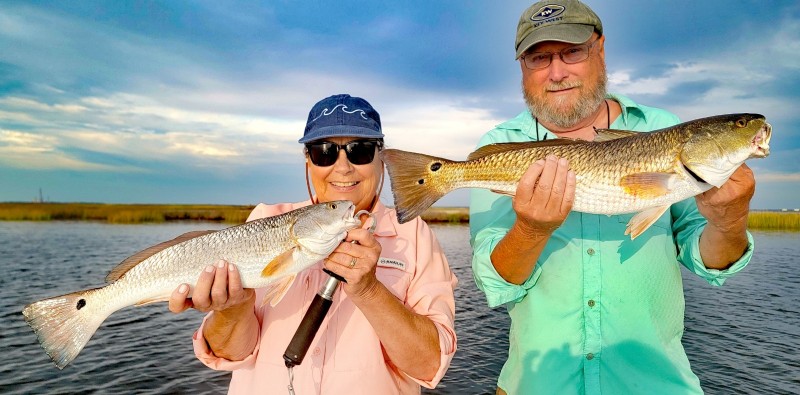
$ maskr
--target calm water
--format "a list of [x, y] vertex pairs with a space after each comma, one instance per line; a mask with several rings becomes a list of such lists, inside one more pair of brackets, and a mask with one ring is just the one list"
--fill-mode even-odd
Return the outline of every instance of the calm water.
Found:
[[[36, 341], [35, 336], [25, 323], [20, 312], [27, 303], [47, 297], [103, 284], [105, 276], [115, 264], [136, 251], [190, 230], [221, 228], [218, 224], [114, 225], [79, 222], [29, 223], [24, 222], [0, 222], [0, 323], [0, 394], [134, 393], [153, 394], [180, 393], [184, 394], [225, 393], [229, 374], [208, 369], [194, 358], [190, 337], [201, 319], [201, 313], [170, 314], [164, 303], [120, 310], [108, 319], [74, 362], [61, 371], [54, 367]], [[748, 268], [721, 288], [714, 288], [685, 272], [687, 311], [684, 346], [705, 390], [710, 394], [799, 394], [800, 388], [800, 233], [756, 233], [757, 253]], [[496, 377], [506, 356], [509, 319], [503, 309], [489, 310], [472, 280], [467, 226], [434, 226], [461, 284], [457, 291], [457, 327], [460, 347], [444, 380], [432, 394], [476, 394], [493, 393]]]

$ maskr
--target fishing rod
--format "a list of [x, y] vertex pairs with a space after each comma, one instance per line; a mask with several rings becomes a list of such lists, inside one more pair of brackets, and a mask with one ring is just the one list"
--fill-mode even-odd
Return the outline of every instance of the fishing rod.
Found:
[[[301, 364], [312, 342], [332, 304], [333, 297], [340, 283], [342, 282], [347, 283], [346, 279], [327, 269], [323, 269], [330, 277], [315, 296], [304, 316], [298, 328], [288, 346], [283, 356], [289, 375], [289, 381], [288, 390], [290, 395], [294, 395], [293, 380], [293, 367]], [[365, 210], [361, 210], [354, 216], [358, 218], [363, 214], [374, 220], [368, 231], [372, 234], [376, 226], [376, 222], [371, 213]]]

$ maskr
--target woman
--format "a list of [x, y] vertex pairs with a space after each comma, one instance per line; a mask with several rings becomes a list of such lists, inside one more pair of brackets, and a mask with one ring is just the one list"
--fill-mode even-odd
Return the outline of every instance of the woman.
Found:
[[380, 117], [366, 100], [348, 95], [336, 95], [321, 100], [311, 109], [301, 143], [305, 144], [307, 175], [316, 194], [309, 193], [312, 199], [299, 203], [268, 205], [259, 203], [247, 220], [277, 215], [309, 204], [337, 200], [352, 200], [357, 209], [370, 211], [376, 224], [373, 235], [366, 229], [354, 229], [326, 260], [298, 275], [280, 303], [273, 307], [262, 303], [265, 290], [243, 289], [235, 266], [223, 261], [207, 268], [200, 276], [191, 299], [187, 298], [189, 288], [186, 283], [174, 291], [169, 308], [176, 313], [192, 308], [209, 313], [194, 337], [195, 353], [202, 362], [215, 369], [233, 371], [229, 393], [287, 393], [289, 378], [282, 356], [315, 294], [330, 276], [321, 269], [328, 269], [347, 280], [334, 296], [334, 301], [302, 364], [293, 368], [293, 387], [297, 394], [399, 394], [420, 393], [420, 385], [433, 389], [443, 376], [456, 349], [453, 290], [457, 282], [433, 233], [420, 218], [400, 226], [393, 211], [379, 201], [384, 166], [376, 154], [383, 146]]

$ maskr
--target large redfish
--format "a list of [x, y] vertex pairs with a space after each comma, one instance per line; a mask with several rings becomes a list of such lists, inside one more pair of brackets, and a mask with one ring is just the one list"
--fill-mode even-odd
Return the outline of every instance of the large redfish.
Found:
[[387, 166], [399, 221], [403, 223], [420, 214], [444, 195], [458, 188], [482, 188], [513, 196], [520, 178], [532, 163], [551, 154], [568, 159], [570, 168], [575, 172], [577, 181], [573, 210], [588, 213], [613, 215], [636, 212], [625, 231], [634, 238], [641, 234], [665, 212], [671, 204], [699, 194], [713, 187], [720, 187], [746, 159], [768, 156], [771, 127], [760, 114], [732, 114], [699, 119], [648, 133], [614, 130], [598, 130], [594, 141], [559, 139], [537, 142], [507, 143], [487, 145], [470, 154], [467, 161], [456, 161], [392, 149], [382, 150], [381, 157]]
[[296, 274], [328, 256], [345, 238], [348, 231], [359, 226], [362, 222], [354, 217], [354, 205], [349, 201], [336, 201], [300, 208], [281, 215], [256, 220], [217, 231], [190, 232], [170, 241], [151, 247], [128, 258], [111, 271], [106, 279], [109, 284], [101, 288], [80, 291], [32, 303], [24, 308], [23, 313], [27, 322], [37, 334], [39, 342], [58, 368], [63, 368], [75, 358], [105, 319], [114, 312], [124, 307], [168, 300], [173, 290], [183, 283], [194, 284], [205, 267], [221, 259], [237, 265], [245, 288], [269, 287], [266, 300], [276, 304], [293, 282]]

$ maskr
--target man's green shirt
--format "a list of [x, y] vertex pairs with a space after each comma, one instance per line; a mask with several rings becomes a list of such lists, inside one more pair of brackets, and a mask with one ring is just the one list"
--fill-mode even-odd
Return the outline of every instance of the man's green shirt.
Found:
[[[511, 317], [509, 354], [497, 384], [510, 394], [675, 394], [702, 393], [697, 376], [691, 370], [681, 340], [684, 329], [684, 297], [679, 263], [716, 286], [749, 263], [753, 248], [753, 239], [748, 232], [749, 246], [743, 257], [726, 270], [705, 269], [699, 251], [699, 237], [707, 222], [698, 212], [694, 197], [674, 204], [654, 225], [634, 240], [624, 234], [628, 222], [634, 214], [608, 216], [571, 212], [563, 224], [553, 234], [540, 256], [530, 277], [521, 285], [508, 283], [496, 272], [490, 260], [490, 253], [512, 226], [516, 217], [510, 198], [481, 189], [474, 189], [471, 196], [470, 218], [471, 242], [474, 250], [473, 271], [478, 288], [484, 292], [491, 307], [505, 305]], [[622, 112], [610, 128], [646, 132], [674, 125], [680, 122], [676, 116], [663, 110], [639, 105], [622, 95], [608, 95], [620, 104]], [[495, 143], [537, 141], [536, 124], [530, 112], [526, 111], [489, 132], [481, 139], [479, 146]], [[558, 137], [539, 125], [541, 139]]]

